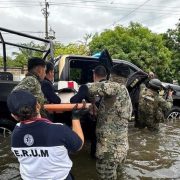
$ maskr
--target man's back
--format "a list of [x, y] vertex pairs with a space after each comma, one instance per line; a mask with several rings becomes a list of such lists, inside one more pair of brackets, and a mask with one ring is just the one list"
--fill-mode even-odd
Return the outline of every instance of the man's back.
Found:
[[24, 122], [16, 126], [13, 132], [12, 137], [12, 150], [18, 159], [20, 163], [20, 170], [22, 178], [27, 180], [36, 179], [65, 179], [69, 173], [72, 166], [72, 163], [68, 155], [68, 151], [72, 151], [72, 152], [76, 151], [81, 147], [82, 143], [81, 139], [79, 138], [77, 134], [73, 132], [70, 128], [64, 125], [60, 124], [54, 124], [49, 121], [45, 119], [35, 119], [33, 123]]
[[40, 104], [44, 104], [45, 98], [44, 100], [44, 96], [42, 92], [40, 83], [38, 79], [35, 75], [29, 75], [25, 77], [13, 90], [13, 91], [22, 89], [23, 90], [27, 90], [33, 94], [38, 100], [38, 101]]
[[152, 90], [148, 88], [144, 85], [141, 86], [141, 87], [139, 99], [138, 116], [139, 120], [141, 123], [142, 124], [147, 125], [147, 127], [155, 129], [158, 129], [159, 125], [157, 125], [161, 122], [164, 122], [164, 117], [166, 112], [171, 109], [172, 104], [171, 100], [166, 100], [155, 91]]
[[[132, 107], [131, 101], [127, 90], [125, 86], [117, 83], [108, 81], [109, 82], [102, 82], [94, 83], [89, 85], [89, 90], [90, 96], [98, 95], [101, 97], [101, 101], [99, 106], [98, 115], [97, 125], [96, 129], [97, 137], [97, 141], [101, 142], [102, 143], [97, 143], [97, 150], [96, 155], [99, 156], [103, 155], [104, 153], [109, 151], [110, 152], [114, 153], [114, 157], [119, 156], [117, 154], [113, 152], [113, 147], [118, 150], [121, 146], [126, 149], [124, 153], [126, 153], [128, 146], [127, 134], [128, 126], [128, 121], [131, 117]], [[116, 147], [113, 145], [116, 144]], [[123, 138], [120, 137], [123, 136]]]

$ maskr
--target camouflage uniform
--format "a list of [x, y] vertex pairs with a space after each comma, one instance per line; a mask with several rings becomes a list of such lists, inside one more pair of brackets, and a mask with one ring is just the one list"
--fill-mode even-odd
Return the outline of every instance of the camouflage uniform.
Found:
[[129, 148], [128, 141], [128, 121], [131, 117], [132, 107], [131, 102], [128, 91], [124, 85], [115, 82], [105, 81], [103, 82], [96, 82], [88, 85], [89, 89], [89, 93], [91, 97], [99, 95], [101, 99], [98, 111], [97, 119], [96, 134], [97, 138], [96, 157], [97, 157], [96, 168], [100, 179], [111, 180], [117, 179], [117, 168], [126, 157]]
[[171, 109], [172, 105], [172, 98], [170, 98], [166, 100], [161, 96], [157, 92], [147, 88], [146, 87], [143, 83], [141, 86], [141, 87], [139, 99], [138, 116], [138, 122], [143, 128], [147, 126], [148, 129], [152, 131], [155, 130], [159, 130], [159, 124], [160, 122], [164, 122], [165, 118], [165, 113], [166, 113]]
[[42, 105], [44, 104], [45, 100], [43, 93], [41, 89], [41, 86], [39, 77], [34, 74], [30, 73], [28, 73], [26, 77], [13, 89], [13, 91], [23, 89], [23, 90], [27, 90], [33, 94], [37, 99], [38, 102]]

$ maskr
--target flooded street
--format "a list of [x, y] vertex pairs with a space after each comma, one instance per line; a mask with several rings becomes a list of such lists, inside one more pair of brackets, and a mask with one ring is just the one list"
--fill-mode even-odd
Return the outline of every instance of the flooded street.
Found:
[[[122, 179], [180, 179], [180, 121], [172, 123], [166, 124], [161, 124], [160, 132], [155, 134], [145, 129], [141, 130], [135, 129], [131, 124], [129, 130], [129, 138], [130, 148], [126, 162], [124, 165], [124, 173]], [[10, 150], [10, 138], [4, 139], [0, 138], [0, 180], [16, 180], [20, 179], [18, 167], [18, 164], [16, 160]], [[86, 144], [81, 152], [79, 152], [72, 156], [73, 162], [74, 160], [73, 174], [77, 180], [97, 180], [95, 168], [95, 160], [90, 158], [89, 151], [89, 143]]]

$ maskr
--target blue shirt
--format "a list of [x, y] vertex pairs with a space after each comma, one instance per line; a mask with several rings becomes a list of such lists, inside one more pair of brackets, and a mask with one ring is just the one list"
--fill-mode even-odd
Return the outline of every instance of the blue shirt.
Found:
[[59, 98], [57, 94], [56, 96], [53, 85], [51, 81], [45, 78], [41, 83], [41, 88], [44, 95], [47, 100], [50, 104], [53, 103], [53, 104], [57, 104], [61, 103], [61, 101], [60, 96]]

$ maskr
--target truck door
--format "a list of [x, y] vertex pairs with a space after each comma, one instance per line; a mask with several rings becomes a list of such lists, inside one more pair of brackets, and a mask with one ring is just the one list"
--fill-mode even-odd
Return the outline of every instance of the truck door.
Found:
[[103, 50], [100, 54], [99, 58], [99, 62], [107, 68], [109, 74], [110, 72], [110, 70], [113, 65], [113, 62], [109, 53], [107, 49]]

